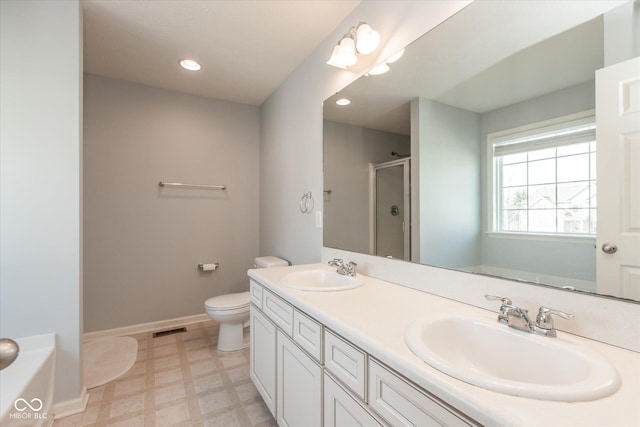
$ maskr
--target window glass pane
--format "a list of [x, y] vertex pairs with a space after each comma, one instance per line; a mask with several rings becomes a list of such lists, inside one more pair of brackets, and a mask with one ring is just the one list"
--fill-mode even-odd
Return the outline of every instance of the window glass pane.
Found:
[[502, 210], [502, 231], [527, 231], [527, 210]]
[[590, 151], [590, 143], [587, 142], [583, 143], [564, 146], [557, 147], [557, 153], [558, 157], [562, 156], [587, 153]]
[[556, 188], [555, 184], [547, 184], [543, 185], [529, 186], [529, 209], [556, 209]]
[[540, 232], [556, 232], [556, 210], [528, 210], [529, 224], [529, 231]]
[[583, 154], [557, 158], [557, 182], [568, 182], [573, 181], [588, 180], [590, 171], [589, 162], [589, 154]]
[[523, 153], [512, 154], [508, 155], [502, 156], [502, 161], [503, 165], [515, 163], [527, 162], [527, 153], [525, 152]]
[[556, 174], [555, 167], [556, 159], [534, 161], [528, 163], [528, 179], [530, 185], [537, 184], [543, 184], [552, 183], [556, 181]]
[[[597, 186], [596, 179], [596, 141], [583, 142], [567, 145], [551, 146], [556, 141], [562, 145], [562, 140], [547, 139], [545, 143], [549, 148], [528, 151], [496, 157], [494, 162], [498, 179], [494, 193], [500, 231], [543, 233], [596, 234], [596, 219]], [[555, 124], [553, 128], [541, 126], [536, 134], [527, 133], [525, 137], [515, 132], [512, 141], [501, 141], [501, 143], [509, 143], [522, 144], [512, 147], [521, 150], [533, 149], [538, 139], [552, 131], [562, 135], [562, 129]], [[565, 126], [569, 130], [575, 123], [570, 119]]]
[[528, 159], [529, 161], [536, 160], [552, 158], [556, 156], [556, 148], [550, 148], [548, 149], [532, 151], [528, 152]]
[[562, 184], [557, 185], [558, 208], [569, 210], [584, 208], [589, 208], [590, 196], [590, 181], [585, 181], [583, 182], [578, 182]]
[[517, 186], [526, 185], [527, 181], [527, 163], [517, 163], [519, 164], [507, 165], [502, 168], [502, 187]]
[[562, 210], [558, 211], [558, 232], [563, 233], [571, 233], [586, 234], [590, 232], [591, 225], [590, 216], [590, 209], [573, 209], [571, 210]]
[[502, 198], [502, 205], [503, 209], [521, 209], [527, 207], [527, 187], [511, 187], [503, 189]]

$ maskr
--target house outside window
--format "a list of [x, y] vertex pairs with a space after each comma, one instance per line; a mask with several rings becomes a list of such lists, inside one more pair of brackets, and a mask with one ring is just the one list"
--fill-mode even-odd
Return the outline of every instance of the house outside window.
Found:
[[564, 236], [596, 236], [596, 160], [595, 117], [591, 111], [490, 134], [487, 139], [490, 153], [491, 216], [490, 232], [511, 233]]

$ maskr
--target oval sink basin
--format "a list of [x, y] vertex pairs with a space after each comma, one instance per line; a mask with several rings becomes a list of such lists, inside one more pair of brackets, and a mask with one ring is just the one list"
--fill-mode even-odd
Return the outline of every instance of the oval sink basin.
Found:
[[412, 352], [430, 365], [444, 373], [471, 384], [501, 393], [537, 399], [569, 402], [594, 400], [611, 395], [619, 389], [621, 381], [616, 369], [602, 356], [581, 343], [564, 337], [550, 338], [515, 330], [503, 324], [486, 320], [461, 316], [447, 316], [436, 318], [427, 318], [414, 322], [405, 332], [405, 342]]
[[332, 271], [317, 269], [319, 270], [309, 270], [294, 272], [288, 274], [282, 277], [281, 281], [285, 286], [299, 290], [308, 291], [338, 291], [352, 289], [362, 286], [365, 282], [365, 278], [359, 275], [352, 277], [341, 275], [334, 271]]

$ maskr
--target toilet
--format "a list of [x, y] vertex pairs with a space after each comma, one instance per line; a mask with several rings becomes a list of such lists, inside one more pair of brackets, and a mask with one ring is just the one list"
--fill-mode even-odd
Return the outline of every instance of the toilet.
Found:
[[[250, 306], [250, 292], [245, 292], [222, 295], [210, 298], [205, 301], [205, 307], [207, 315], [213, 320], [220, 324], [217, 348], [220, 351], [232, 351], [244, 348], [243, 341], [243, 327], [248, 326]], [[259, 257], [254, 259], [254, 267], [259, 268], [280, 267], [290, 265], [287, 261], [277, 257], [271, 256]]]

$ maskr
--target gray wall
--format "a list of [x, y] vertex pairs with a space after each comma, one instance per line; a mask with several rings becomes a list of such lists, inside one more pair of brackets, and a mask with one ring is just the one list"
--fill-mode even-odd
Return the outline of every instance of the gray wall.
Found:
[[390, 152], [410, 153], [410, 142], [408, 136], [325, 120], [323, 140], [324, 190], [331, 190], [331, 194], [324, 194], [324, 245], [362, 253], [369, 253], [369, 201], [369, 163], [375, 164], [398, 159]]
[[[203, 303], [207, 298], [226, 293], [248, 290], [247, 272], [258, 252], [259, 109], [255, 107], [204, 98], [91, 75], [85, 75], [84, 157], [84, 270], [85, 332], [101, 330], [204, 313]], [[227, 191], [158, 187], [160, 181], [228, 185]], [[220, 262], [220, 268], [215, 272], [199, 273], [197, 263]]]
[[82, 53], [81, 49], [82, 31], [80, 7], [77, 2], [52, 0], [34, 2], [0, 1], [0, 141], [0, 336], [14, 338], [50, 333], [57, 333], [56, 377], [54, 403], [77, 399], [82, 392], [81, 363], [82, 301], [82, 223], [81, 208], [82, 186], [81, 122], [82, 118]]
[[418, 161], [414, 163], [413, 173], [420, 185], [412, 188], [413, 203], [419, 206], [420, 219], [415, 231], [420, 240], [420, 263], [450, 268], [458, 268], [476, 264], [480, 258], [478, 251], [480, 224], [480, 161], [479, 116], [474, 113], [420, 97], [412, 102], [412, 117], [418, 117], [419, 123], [417, 132], [412, 126], [413, 148]]
[[[512, 239], [486, 236], [483, 232], [481, 242], [482, 264], [556, 276], [595, 281], [596, 265], [594, 242], [588, 241], [581, 243], [573, 241], [565, 242], [557, 240], [548, 241], [536, 240]], [[487, 182], [487, 134], [587, 110], [595, 108], [595, 95], [594, 82], [592, 81], [481, 115], [482, 160], [483, 182]], [[488, 228], [487, 209], [488, 198], [485, 185], [483, 186], [483, 220], [484, 230]]]

